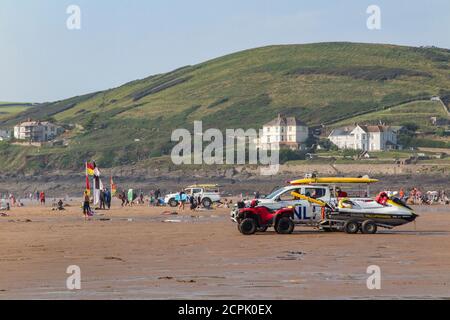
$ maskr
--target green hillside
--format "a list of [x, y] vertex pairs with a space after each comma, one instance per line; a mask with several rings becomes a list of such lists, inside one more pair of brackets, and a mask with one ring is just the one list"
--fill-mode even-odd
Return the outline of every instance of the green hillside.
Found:
[[240, 52], [193, 66], [187, 66], [165, 74], [156, 75], [129, 83], [117, 88], [30, 108], [11, 119], [0, 121], [0, 126], [11, 126], [21, 119], [54, 119], [72, 129], [65, 136], [71, 141], [68, 147], [25, 149], [16, 146], [0, 145], [1, 160], [12, 168], [52, 169], [56, 168], [77, 169], [84, 160], [94, 158], [104, 167], [132, 163], [167, 154], [171, 151], [170, 135], [174, 128], [191, 128], [194, 120], [203, 120], [204, 128], [257, 128], [280, 113], [296, 116], [311, 125], [340, 121], [358, 114], [381, 110], [386, 107], [422, 99], [429, 100], [432, 95], [450, 96], [450, 50], [434, 48], [421, 48], [386, 45], [343, 43], [321, 43], [304, 45], [271, 46]]
[[329, 127], [336, 127], [350, 125], [355, 123], [376, 124], [380, 122], [390, 125], [396, 125], [401, 126], [410, 123], [416, 124], [421, 131], [428, 132], [435, 130], [430, 120], [431, 117], [446, 118], [447, 114], [440, 102], [435, 102], [427, 100], [429, 101], [419, 101], [407, 103], [358, 116], [352, 117], [348, 119], [334, 123], [334, 124]]
[[32, 107], [32, 104], [26, 103], [18, 103], [0, 102], [0, 121], [8, 119], [16, 116], [22, 112]]

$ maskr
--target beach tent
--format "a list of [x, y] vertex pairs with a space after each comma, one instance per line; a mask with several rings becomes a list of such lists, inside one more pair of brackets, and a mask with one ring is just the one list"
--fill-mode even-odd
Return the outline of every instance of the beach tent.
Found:
[[1, 199], [0, 204], [0, 210], [6, 210], [7, 208], [7, 203], [5, 199]]

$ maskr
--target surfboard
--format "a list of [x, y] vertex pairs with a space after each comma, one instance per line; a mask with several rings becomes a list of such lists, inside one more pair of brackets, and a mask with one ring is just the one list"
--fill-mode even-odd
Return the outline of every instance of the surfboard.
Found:
[[218, 188], [221, 186], [217, 184], [199, 184], [197, 185], [193, 185], [186, 187], [189, 188]]
[[378, 182], [379, 180], [366, 177], [361, 178], [343, 177], [323, 177], [321, 178], [309, 178], [290, 181], [291, 186], [292, 185], [296, 185], [319, 184], [355, 184], [359, 183], [364, 184], [370, 184]]

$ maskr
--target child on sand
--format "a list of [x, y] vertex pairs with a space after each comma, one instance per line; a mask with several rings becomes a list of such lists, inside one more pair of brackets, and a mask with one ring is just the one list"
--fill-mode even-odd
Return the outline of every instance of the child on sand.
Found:
[[85, 191], [84, 194], [83, 211], [83, 212], [85, 219], [87, 219], [89, 218], [90, 210], [90, 199], [89, 195], [87, 191]]

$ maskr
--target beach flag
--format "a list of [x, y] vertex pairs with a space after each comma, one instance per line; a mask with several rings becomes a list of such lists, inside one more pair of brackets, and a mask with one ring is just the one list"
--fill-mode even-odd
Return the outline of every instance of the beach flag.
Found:
[[88, 196], [90, 196], [91, 192], [90, 188], [89, 177], [90, 176], [86, 175], [86, 188], [85, 192], [86, 191]]
[[100, 203], [100, 197], [101, 181], [99, 176], [95, 175], [94, 176], [94, 180], [93, 178], [94, 184], [94, 195], [93, 193], [94, 199], [94, 204], [97, 205]]
[[90, 197], [90, 195], [91, 193], [89, 179], [89, 173], [88, 164], [86, 161], [85, 165], [86, 173], [85, 171], [86, 179], [86, 186], [85, 190]]
[[95, 162], [89, 163], [91, 162], [86, 162], [86, 174], [90, 176], [94, 176], [95, 175], [95, 171], [96, 169], [99, 170], [96, 168], [96, 164]]
[[116, 195], [117, 190], [117, 186], [114, 183], [113, 178], [111, 175], [110, 179], [111, 195], [112, 197]]
[[103, 186], [102, 182], [100, 178], [100, 172], [97, 166], [95, 161], [91, 161], [93, 162], [86, 162], [86, 171], [87, 177], [89, 176], [93, 176], [93, 192], [94, 204], [96, 205], [100, 203], [100, 192], [103, 188]]

